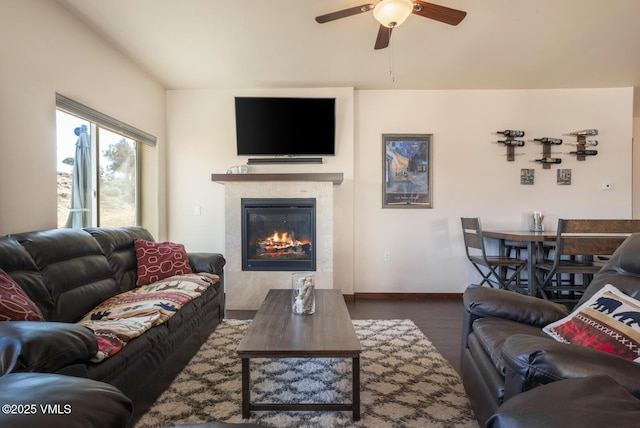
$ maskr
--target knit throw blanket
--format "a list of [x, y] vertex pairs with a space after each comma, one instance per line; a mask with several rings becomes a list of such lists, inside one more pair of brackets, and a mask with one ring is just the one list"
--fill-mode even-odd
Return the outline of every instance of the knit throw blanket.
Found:
[[150, 328], [164, 323], [186, 304], [206, 291], [209, 286], [213, 285], [219, 281], [219, 277], [215, 274], [201, 273], [190, 274], [175, 276], [117, 295], [105, 301], [93, 309], [78, 323], [84, 325], [93, 331], [98, 341], [98, 351], [91, 361], [100, 362], [118, 352], [132, 339], [139, 336]]

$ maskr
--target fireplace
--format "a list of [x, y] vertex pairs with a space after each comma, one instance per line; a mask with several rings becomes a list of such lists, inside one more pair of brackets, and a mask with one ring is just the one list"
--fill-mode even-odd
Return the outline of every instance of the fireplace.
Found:
[[242, 209], [241, 234], [242, 271], [316, 271], [316, 219], [315, 215], [316, 207], [316, 198], [269, 198], [255, 199], [241, 198]]

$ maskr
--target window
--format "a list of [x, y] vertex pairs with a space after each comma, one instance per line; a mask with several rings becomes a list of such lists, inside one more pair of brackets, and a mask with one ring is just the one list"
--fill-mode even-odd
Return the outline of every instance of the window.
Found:
[[138, 224], [139, 214], [139, 142], [155, 145], [155, 137], [129, 126], [58, 94], [56, 95], [57, 159], [58, 227], [123, 226]]

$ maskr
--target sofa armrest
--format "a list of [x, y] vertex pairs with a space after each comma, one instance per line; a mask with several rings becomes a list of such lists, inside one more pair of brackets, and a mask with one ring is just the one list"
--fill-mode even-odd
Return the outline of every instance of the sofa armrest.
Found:
[[221, 275], [226, 262], [222, 254], [216, 253], [188, 253], [191, 269], [195, 272], [211, 273]]
[[568, 379], [545, 385], [506, 400], [488, 420], [486, 424], [486, 428], [550, 428], [589, 427], [637, 427], [640, 416], [640, 401], [608, 376], [590, 376], [585, 378]]
[[69, 365], [80, 361], [86, 362], [97, 353], [97, 341], [92, 331], [83, 326], [70, 323], [16, 321], [0, 322], [0, 375], [12, 372], [54, 372]]
[[46, 373], [15, 373], [0, 377], [0, 402], [5, 406], [0, 414], [0, 426], [16, 428], [49, 427], [82, 428], [124, 428], [128, 426], [133, 410], [131, 400], [115, 387], [109, 384], [85, 378]]
[[489, 317], [506, 319], [534, 326], [543, 327], [568, 315], [568, 311], [566, 307], [560, 304], [537, 298], [520, 294], [510, 291], [478, 286], [470, 286], [464, 291], [463, 300], [465, 308], [474, 318]]
[[591, 376], [596, 375], [608, 375], [634, 395], [640, 398], [640, 364], [619, 357], [605, 352], [581, 346], [561, 343], [549, 338], [526, 335], [516, 334], [506, 340], [502, 349], [502, 353], [507, 370], [505, 399], [536, 386], [550, 383], [558, 380]]

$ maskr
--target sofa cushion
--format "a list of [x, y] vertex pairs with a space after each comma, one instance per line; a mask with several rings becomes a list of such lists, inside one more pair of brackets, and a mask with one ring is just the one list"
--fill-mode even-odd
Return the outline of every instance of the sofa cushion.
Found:
[[220, 292], [220, 286], [212, 286], [207, 288], [199, 298], [193, 299], [187, 303], [172, 317], [166, 322], [167, 328], [171, 331], [178, 330], [186, 321], [195, 316], [203, 309], [208, 302], [215, 298]]
[[[114, 277], [113, 272], [98, 242], [86, 231], [79, 229], [52, 229], [41, 231], [21, 233], [10, 236], [22, 245], [30, 255], [42, 276], [43, 281], [55, 305], [54, 310], [44, 317], [49, 321], [76, 322], [92, 308], [106, 299], [120, 292], [120, 288]], [[18, 283], [24, 287], [11, 272], [9, 272]]]
[[602, 288], [588, 300], [577, 308], [568, 316], [545, 327], [543, 331], [560, 342], [588, 347], [607, 352], [632, 361], [640, 362], [640, 302], [624, 294], [612, 285], [608, 284]]
[[471, 285], [464, 291], [463, 302], [468, 312], [476, 317], [491, 317], [510, 320], [536, 326], [541, 328], [569, 314], [565, 306], [557, 303], [500, 289]]
[[537, 336], [543, 335], [540, 328], [513, 321], [496, 318], [483, 318], [475, 321], [473, 325], [473, 331], [482, 347], [493, 363], [497, 371], [504, 377], [506, 371], [504, 359], [502, 353], [502, 348], [506, 339], [515, 334], [523, 334]]
[[136, 252], [134, 244], [134, 239], [143, 239], [149, 241], [154, 240], [150, 232], [141, 227], [133, 226], [120, 227], [102, 228], [94, 227], [85, 229], [98, 242], [107, 258], [122, 292], [128, 291], [137, 287], [137, 263]]
[[183, 275], [192, 273], [187, 253], [183, 245], [169, 242], [155, 242], [139, 239], [134, 240], [138, 265], [137, 274], [138, 272], [137, 285], [147, 285], [175, 275]]
[[21, 371], [55, 372], [69, 365], [76, 363], [85, 363], [97, 352], [97, 342], [92, 332], [83, 326], [67, 323], [19, 321], [0, 323], [0, 374]]
[[[89, 362], [87, 365], [88, 375], [89, 378], [113, 384], [113, 379], [129, 372], [131, 367], [139, 360], [148, 358], [149, 353], [155, 348], [160, 347], [167, 341], [168, 335], [168, 330], [165, 325], [160, 325], [147, 330], [143, 335], [139, 336], [132, 340], [119, 352], [111, 358], [106, 359], [98, 363]], [[161, 368], [163, 362], [159, 361], [155, 363]], [[141, 373], [140, 375], [148, 376], [148, 373]], [[132, 377], [131, 382], [137, 382]], [[123, 389], [125, 393], [129, 392]]]
[[0, 237], [0, 268], [4, 270], [21, 288], [27, 295], [38, 307], [46, 320], [51, 320], [55, 313], [55, 305], [48, 289], [45, 285], [43, 276], [30, 255], [24, 247], [14, 239], [7, 237]]
[[7, 273], [0, 269], [0, 321], [43, 321], [44, 319], [42, 314], [38, 307], [34, 304], [20, 287]]

